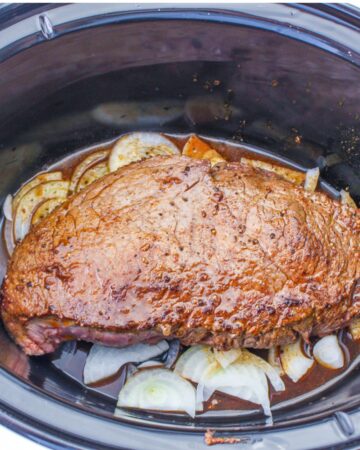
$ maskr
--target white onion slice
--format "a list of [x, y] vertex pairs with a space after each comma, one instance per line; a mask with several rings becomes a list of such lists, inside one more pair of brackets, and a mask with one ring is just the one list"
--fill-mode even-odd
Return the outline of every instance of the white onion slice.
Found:
[[317, 188], [320, 172], [319, 168], [317, 167], [307, 170], [306, 175], [304, 186], [305, 190], [309, 191], [310, 192], [315, 192], [316, 188]]
[[350, 195], [348, 191], [342, 190], [340, 192], [341, 201], [343, 204], [347, 204], [348, 206], [353, 208], [357, 208], [357, 206], [355, 202], [351, 196]]
[[[196, 392], [196, 401], [197, 409], [199, 410], [203, 409], [203, 403], [209, 400], [214, 391], [212, 389], [208, 389], [202, 381], [201, 382], [197, 383]], [[221, 367], [219, 366], [217, 365], [217, 367]]]
[[224, 369], [236, 361], [236, 362], [240, 364], [251, 364], [259, 368], [266, 374], [274, 388], [278, 391], [282, 391], [285, 390], [285, 385], [281, 378], [279, 372], [275, 368], [262, 358], [252, 353], [246, 349], [235, 349], [225, 352], [219, 352], [214, 349], [214, 355], [216, 359]]
[[228, 351], [220, 351], [216, 349], [214, 349], [214, 354], [215, 358], [217, 361], [224, 369], [237, 360], [241, 355], [242, 351], [239, 349], [232, 349]]
[[15, 212], [14, 221], [14, 236], [16, 241], [23, 239], [30, 229], [32, 214], [39, 204], [50, 198], [60, 198], [65, 199], [68, 193], [69, 185], [69, 181], [48, 181], [35, 186], [21, 198]]
[[281, 352], [280, 356], [283, 369], [287, 375], [293, 382], [297, 382], [310, 370], [314, 363], [314, 360], [307, 357], [303, 354], [301, 347], [301, 342], [299, 338], [295, 343], [291, 344], [281, 347]]
[[240, 160], [242, 164], [250, 166], [275, 173], [288, 181], [298, 185], [303, 185], [305, 178], [305, 174], [302, 172], [275, 164], [270, 163], [259, 160], [252, 159], [244, 157]]
[[92, 384], [103, 379], [105, 379], [117, 373], [122, 366], [128, 362], [139, 363], [158, 356], [168, 350], [168, 343], [164, 340], [154, 345], [140, 343], [124, 348], [113, 348], [95, 344], [92, 347], [86, 360], [84, 371], [84, 384]]
[[213, 352], [208, 346], [199, 345], [190, 348], [180, 357], [175, 367], [175, 371], [184, 377], [198, 383], [196, 399], [197, 406], [208, 399], [216, 390], [258, 404], [262, 406], [266, 415], [271, 415], [267, 376], [276, 390], [281, 391], [286, 388], [278, 372], [271, 365], [261, 358], [245, 349], [236, 349], [224, 352], [215, 350]]
[[106, 175], [109, 171], [108, 167], [108, 163], [107, 161], [103, 161], [101, 162], [96, 164], [92, 166], [84, 172], [79, 181], [76, 187], [76, 192], [78, 192], [85, 188], [98, 179], [101, 178]]
[[56, 171], [52, 172], [41, 173], [33, 178], [29, 181], [22, 185], [22, 186], [15, 195], [12, 202], [12, 211], [14, 215], [18, 206], [20, 202], [24, 196], [26, 194], [35, 187], [47, 182], [52, 181], [61, 181], [63, 176], [62, 171]]
[[239, 363], [244, 364], [250, 364], [257, 367], [262, 370], [269, 379], [272, 385], [276, 391], [281, 391], [285, 390], [285, 385], [278, 372], [275, 368], [274, 368], [266, 361], [262, 358], [252, 353], [243, 348], [241, 358], [236, 361]]
[[15, 195], [12, 202], [12, 211], [14, 215], [19, 204], [24, 195], [36, 186], [49, 181], [58, 181], [62, 180], [62, 176], [63, 176], [61, 171], [55, 171], [53, 172], [41, 173], [26, 183], [22, 185], [22, 186]]
[[5, 217], [8, 221], [12, 221], [12, 198], [11, 194], [8, 194], [5, 199], [3, 206], [3, 212]]
[[204, 373], [208, 368], [215, 360], [214, 355], [210, 347], [202, 345], [197, 345], [191, 347], [182, 354], [176, 363], [174, 370], [176, 372], [183, 377], [195, 382], [199, 382], [201, 380]]
[[42, 203], [37, 207], [33, 213], [31, 220], [31, 225], [35, 225], [36, 224], [51, 213], [55, 208], [65, 201], [65, 198], [50, 198]]
[[[268, 387], [267, 379], [263, 371], [256, 365], [248, 363], [236, 363], [229, 365], [225, 370], [216, 362], [211, 364], [204, 374], [199, 387], [204, 391], [203, 396], [203, 400], [208, 400], [214, 391], [218, 391], [261, 405], [266, 415], [271, 415]], [[198, 402], [201, 398], [201, 394], [197, 396]]]
[[359, 340], [360, 338], [360, 318], [354, 318], [350, 324], [350, 332], [354, 340]]
[[332, 369], [338, 369], [344, 366], [344, 354], [340, 346], [336, 335], [331, 335], [321, 338], [314, 346], [313, 351], [313, 355], [318, 363], [327, 368]]
[[90, 154], [81, 161], [75, 168], [72, 175], [69, 188], [70, 192], [74, 192], [79, 181], [82, 176], [92, 165], [105, 159], [109, 154], [111, 150], [104, 149], [106, 150], [101, 150], [94, 152]]
[[268, 363], [280, 374], [278, 375], [283, 375], [284, 373], [283, 369], [281, 365], [280, 356], [280, 350], [278, 346], [274, 346], [269, 349], [268, 354]]
[[196, 401], [195, 389], [192, 384], [181, 377], [177, 374], [167, 369], [150, 369], [140, 371], [130, 377], [120, 392], [117, 405], [118, 407], [139, 408], [149, 410], [172, 411], [185, 412], [192, 417], [195, 417]]
[[12, 222], [8, 221], [5, 221], [3, 231], [4, 235], [3, 233], [6, 248], [9, 255], [10, 256], [11, 256], [14, 250], [15, 246]]
[[161, 361], [153, 360], [149, 360], [142, 363], [137, 366], [137, 369], [141, 369], [148, 368], [153, 367], [151, 368], [157, 367], [161, 367], [165, 365]]
[[268, 363], [263, 359], [245, 349], [235, 349], [228, 352], [214, 351], [209, 347], [201, 345], [191, 347], [181, 355], [175, 366], [175, 371], [182, 376], [195, 382], [201, 383], [205, 372], [211, 367], [221, 367], [225, 369], [231, 367], [235, 364], [249, 364], [259, 368], [266, 374], [274, 388], [278, 391], [284, 390], [285, 386], [277, 371]]
[[154, 156], [179, 154], [179, 150], [173, 142], [164, 136], [158, 133], [148, 132], [133, 132], [122, 137], [118, 140], [113, 148], [109, 157], [109, 167], [110, 171], [114, 171], [121, 167], [140, 160]]

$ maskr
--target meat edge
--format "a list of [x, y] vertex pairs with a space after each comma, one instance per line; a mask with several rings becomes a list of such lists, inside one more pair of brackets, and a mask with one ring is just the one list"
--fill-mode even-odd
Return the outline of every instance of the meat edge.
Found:
[[284, 345], [292, 343], [300, 336], [307, 342], [312, 334], [321, 337], [342, 328], [346, 327], [354, 317], [350, 314], [346, 314], [331, 324], [315, 323], [313, 317], [309, 317], [289, 326], [280, 327], [266, 333], [255, 335], [248, 333], [241, 335], [235, 335], [227, 332], [214, 334], [203, 328], [192, 329], [185, 332], [176, 329], [168, 330], [165, 335], [160, 328], [127, 331], [110, 331], [92, 327], [78, 325], [74, 321], [52, 317], [32, 318], [28, 320], [11, 316], [3, 309], [2, 314], [4, 323], [7, 330], [26, 354], [37, 356], [53, 352], [61, 343], [71, 340], [81, 340], [113, 347], [126, 347], [141, 342], [154, 344], [163, 339], [179, 339], [181, 343], [187, 346], [199, 344], [206, 344], [221, 350], [228, 350], [232, 348], [246, 348], [265, 349], [277, 345]]

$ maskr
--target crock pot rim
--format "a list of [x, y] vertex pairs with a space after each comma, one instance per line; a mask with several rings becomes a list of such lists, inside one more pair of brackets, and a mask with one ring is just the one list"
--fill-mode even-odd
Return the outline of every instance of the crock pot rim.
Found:
[[[168, 439], [174, 439], [172, 450], [183, 450], [185, 442], [197, 443], [197, 448], [202, 448], [203, 436], [205, 429], [191, 430], [180, 429], [176, 430], [164, 428], [160, 425], [154, 428], [142, 424], [124, 423], [112, 418], [107, 418], [73, 406], [69, 403], [58, 400], [47, 395], [22, 382], [5, 371], [0, 371], [0, 385], [6, 388], [6, 397], [13, 396], [17, 399], [17, 408], [8, 404], [4, 400], [0, 401], [0, 423], [31, 439], [55, 449], [65, 448], [84, 449], [98, 449], [100, 444], [102, 449], [135, 450], [141, 449], [146, 450], [166, 450]], [[281, 427], [281, 443], [289, 448], [291, 443], [305, 438], [306, 429], [317, 439], [316, 446], [310, 448], [314, 450], [326, 450], [330, 447], [335, 450], [345, 448], [349, 449], [360, 443], [360, 410], [336, 414], [330, 417], [318, 419], [310, 424], [298, 427], [290, 426]], [[267, 445], [276, 444], [279, 440], [279, 427], [255, 431], [243, 431], [222, 429], [218, 431], [217, 435], [222, 437], [227, 436], [240, 437], [254, 444], [264, 439]], [[344, 424], [349, 418], [356, 427], [350, 434]], [[156, 440], [154, 432], [160, 432], [164, 442], [159, 444]], [[23, 404], [31, 404], [31, 409], [29, 413], [24, 412]], [[122, 438], [122, 443], [119, 447], [117, 440], [110, 441], [117, 435]], [[108, 443], [97, 439], [99, 433], [107, 438]], [[216, 430], [216, 426], [210, 428]]]
[[[25, 36], [20, 36], [15, 32], [12, 42], [0, 49], [0, 63], [22, 51], [39, 44], [49, 39], [56, 39], [66, 34], [94, 27], [112, 24], [148, 20], [187, 20], [223, 23], [235, 26], [246, 26], [250, 28], [258, 28], [283, 35], [288, 38], [298, 40], [338, 56], [353, 64], [360, 65], [360, 43], [356, 44], [356, 38], [350, 44], [356, 46], [350, 51], [343, 45], [337, 44], [338, 33], [332, 34], [326, 26], [326, 31], [319, 26], [315, 33], [312, 29], [307, 29], [304, 23], [300, 26], [295, 26], [285, 21], [266, 20], [264, 17], [260, 18], [243, 9], [247, 4], [213, 4], [209, 5], [197, 4], [179, 4], [174, 8], [167, 5], [153, 3], [155, 4], [138, 4], [137, 9], [126, 9], [131, 4], [124, 4], [120, 10], [116, 8], [117, 4], [107, 4], [115, 8], [113, 12], [94, 14], [72, 20], [64, 21], [58, 13], [60, 8], [71, 8], [82, 4], [63, 4], [56, 7], [52, 4], [48, 4], [46, 9], [39, 5], [33, 5], [35, 16], [29, 16], [31, 9], [26, 9], [24, 14], [28, 19], [35, 18], [33, 31]], [[282, 9], [293, 8], [301, 12], [306, 12], [317, 18], [334, 21], [345, 30], [359, 32], [360, 28], [360, 9], [351, 8], [346, 5], [311, 5], [292, 3], [294, 4], [275, 4]], [[45, 16], [52, 29], [51, 36], [45, 34], [41, 29], [41, 23]], [[0, 11], [0, 25], [3, 14], [7, 15], [7, 8], [3, 7]], [[60, 22], [52, 24], [49, 18], [49, 13]], [[86, 4], [87, 9], [98, 6], [98, 4]], [[0, 47], [3, 45], [0, 32]], [[353, 25], [357, 21], [359, 25]]]

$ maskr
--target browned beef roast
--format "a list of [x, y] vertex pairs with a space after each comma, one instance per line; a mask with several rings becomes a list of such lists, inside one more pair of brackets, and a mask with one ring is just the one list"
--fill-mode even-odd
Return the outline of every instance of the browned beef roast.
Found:
[[321, 193], [309, 193], [271, 173], [234, 163], [211, 168], [209, 162], [176, 156], [154, 158], [127, 166], [101, 179], [70, 199], [35, 227], [17, 247], [11, 260], [3, 287], [2, 317], [9, 332], [28, 354], [41, 354], [53, 351], [62, 340], [75, 338], [121, 346], [140, 341], [155, 342], [164, 337], [179, 337], [184, 344], [207, 343], [222, 349], [241, 346], [262, 348], [293, 341], [299, 333], [306, 339], [311, 334], [323, 335], [346, 325], [352, 317], [360, 315], [359, 286], [360, 277], [359, 250], [360, 212], [340, 204]]

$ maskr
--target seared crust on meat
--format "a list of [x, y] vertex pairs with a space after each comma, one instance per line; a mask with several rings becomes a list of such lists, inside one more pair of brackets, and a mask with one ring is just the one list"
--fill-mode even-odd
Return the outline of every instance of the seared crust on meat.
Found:
[[[29, 355], [50, 352], [63, 340], [70, 337], [101, 341], [101, 335], [129, 334], [136, 340], [144, 340], [143, 336], [178, 337], [187, 345], [203, 342], [223, 349], [242, 346], [262, 348], [293, 341], [299, 333], [306, 339], [312, 334], [322, 335], [347, 325], [351, 318], [360, 315], [359, 255], [360, 211], [341, 204], [322, 193], [310, 193], [282, 179], [276, 174], [236, 163], [221, 164], [212, 168], [208, 161], [175, 156], [153, 158], [124, 167], [102, 178], [71, 198], [33, 228], [14, 251], [2, 289], [2, 314], [5, 326]], [[47, 324], [34, 332], [34, 321], [40, 318]], [[112, 339], [111, 345], [123, 345], [124, 339]]]

